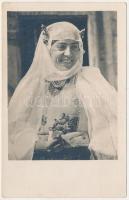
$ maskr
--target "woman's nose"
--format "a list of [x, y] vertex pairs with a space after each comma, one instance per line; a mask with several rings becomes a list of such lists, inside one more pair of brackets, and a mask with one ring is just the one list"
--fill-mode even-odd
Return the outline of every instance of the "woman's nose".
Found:
[[70, 48], [71, 47], [67, 46], [64, 52], [64, 55], [69, 56], [71, 52], [70, 53]]

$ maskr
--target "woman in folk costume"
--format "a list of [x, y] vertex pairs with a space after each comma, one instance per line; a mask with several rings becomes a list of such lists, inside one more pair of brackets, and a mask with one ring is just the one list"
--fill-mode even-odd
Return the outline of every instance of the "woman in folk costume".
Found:
[[97, 67], [82, 67], [83, 55], [83, 45], [81, 37], [81, 32], [72, 24], [68, 22], [59, 22], [42, 29], [37, 45], [33, 61], [27, 73], [21, 81], [15, 91], [9, 105], [9, 159], [14, 160], [48, 159], [117, 159], [117, 142], [116, 117], [117, 113], [116, 104], [116, 91], [104, 78]]

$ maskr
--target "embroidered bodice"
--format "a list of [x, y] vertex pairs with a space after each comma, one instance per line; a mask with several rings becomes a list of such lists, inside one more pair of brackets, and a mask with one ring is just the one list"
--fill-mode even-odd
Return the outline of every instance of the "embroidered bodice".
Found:
[[[51, 131], [56, 135], [57, 134], [61, 134], [68, 142], [69, 136], [69, 135], [75, 132], [77, 133], [78, 139], [77, 143], [81, 145], [87, 145], [88, 141], [88, 130], [87, 117], [84, 111], [81, 101], [80, 101], [76, 92], [76, 81], [77, 77], [73, 76], [70, 80], [69, 78], [66, 82], [62, 82], [61, 85], [57, 83], [54, 83], [46, 81], [46, 98], [47, 108], [43, 108], [42, 123], [39, 132], [39, 137], [41, 141], [39, 143], [39, 148], [42, 147], [43, 140], [48, 139], [48, 135], [49, 135]], [[83, 137], [83, 141], [81, 138], [78, 137]]]

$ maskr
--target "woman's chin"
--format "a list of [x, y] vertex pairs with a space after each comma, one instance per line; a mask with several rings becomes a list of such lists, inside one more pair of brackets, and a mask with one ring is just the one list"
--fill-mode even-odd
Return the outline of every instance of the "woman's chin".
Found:
[[70, 69], [74, 66], [70, 64], [59, 64], [61, 65], [56, 65], [56, 68], [60, 70], [61, 71], [65, 71]]

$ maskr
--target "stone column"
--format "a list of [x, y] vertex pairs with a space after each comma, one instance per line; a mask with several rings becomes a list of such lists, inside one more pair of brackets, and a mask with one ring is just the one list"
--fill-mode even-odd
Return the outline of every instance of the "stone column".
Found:
[[103, 20], [104, 34], [105, 48], [106, 64], [107, 68], [106, 70], [107, 78], [111, 84], [117, 88], [117, 17], [116, 12], [104, 12], [103, 15]]
[[99, 59], [98, 44], [97, 37], [98, 33], [97, 30], [96, 17], [95, 12], [89, 12], [88, 17], [88, 31], [87, 29], [88, 33], [88, 43], [89, 59], [89, 65], [92, 66], [99, 67]]
[[99, 67], [104, 77], [116, 88], [117, 88], [117, 19], [116, 12], [111, 12], [105, 11], [107, 12], [90, 12], [88, 16], [88, 40], [89, 58], [89, 62], [91, 66]]

